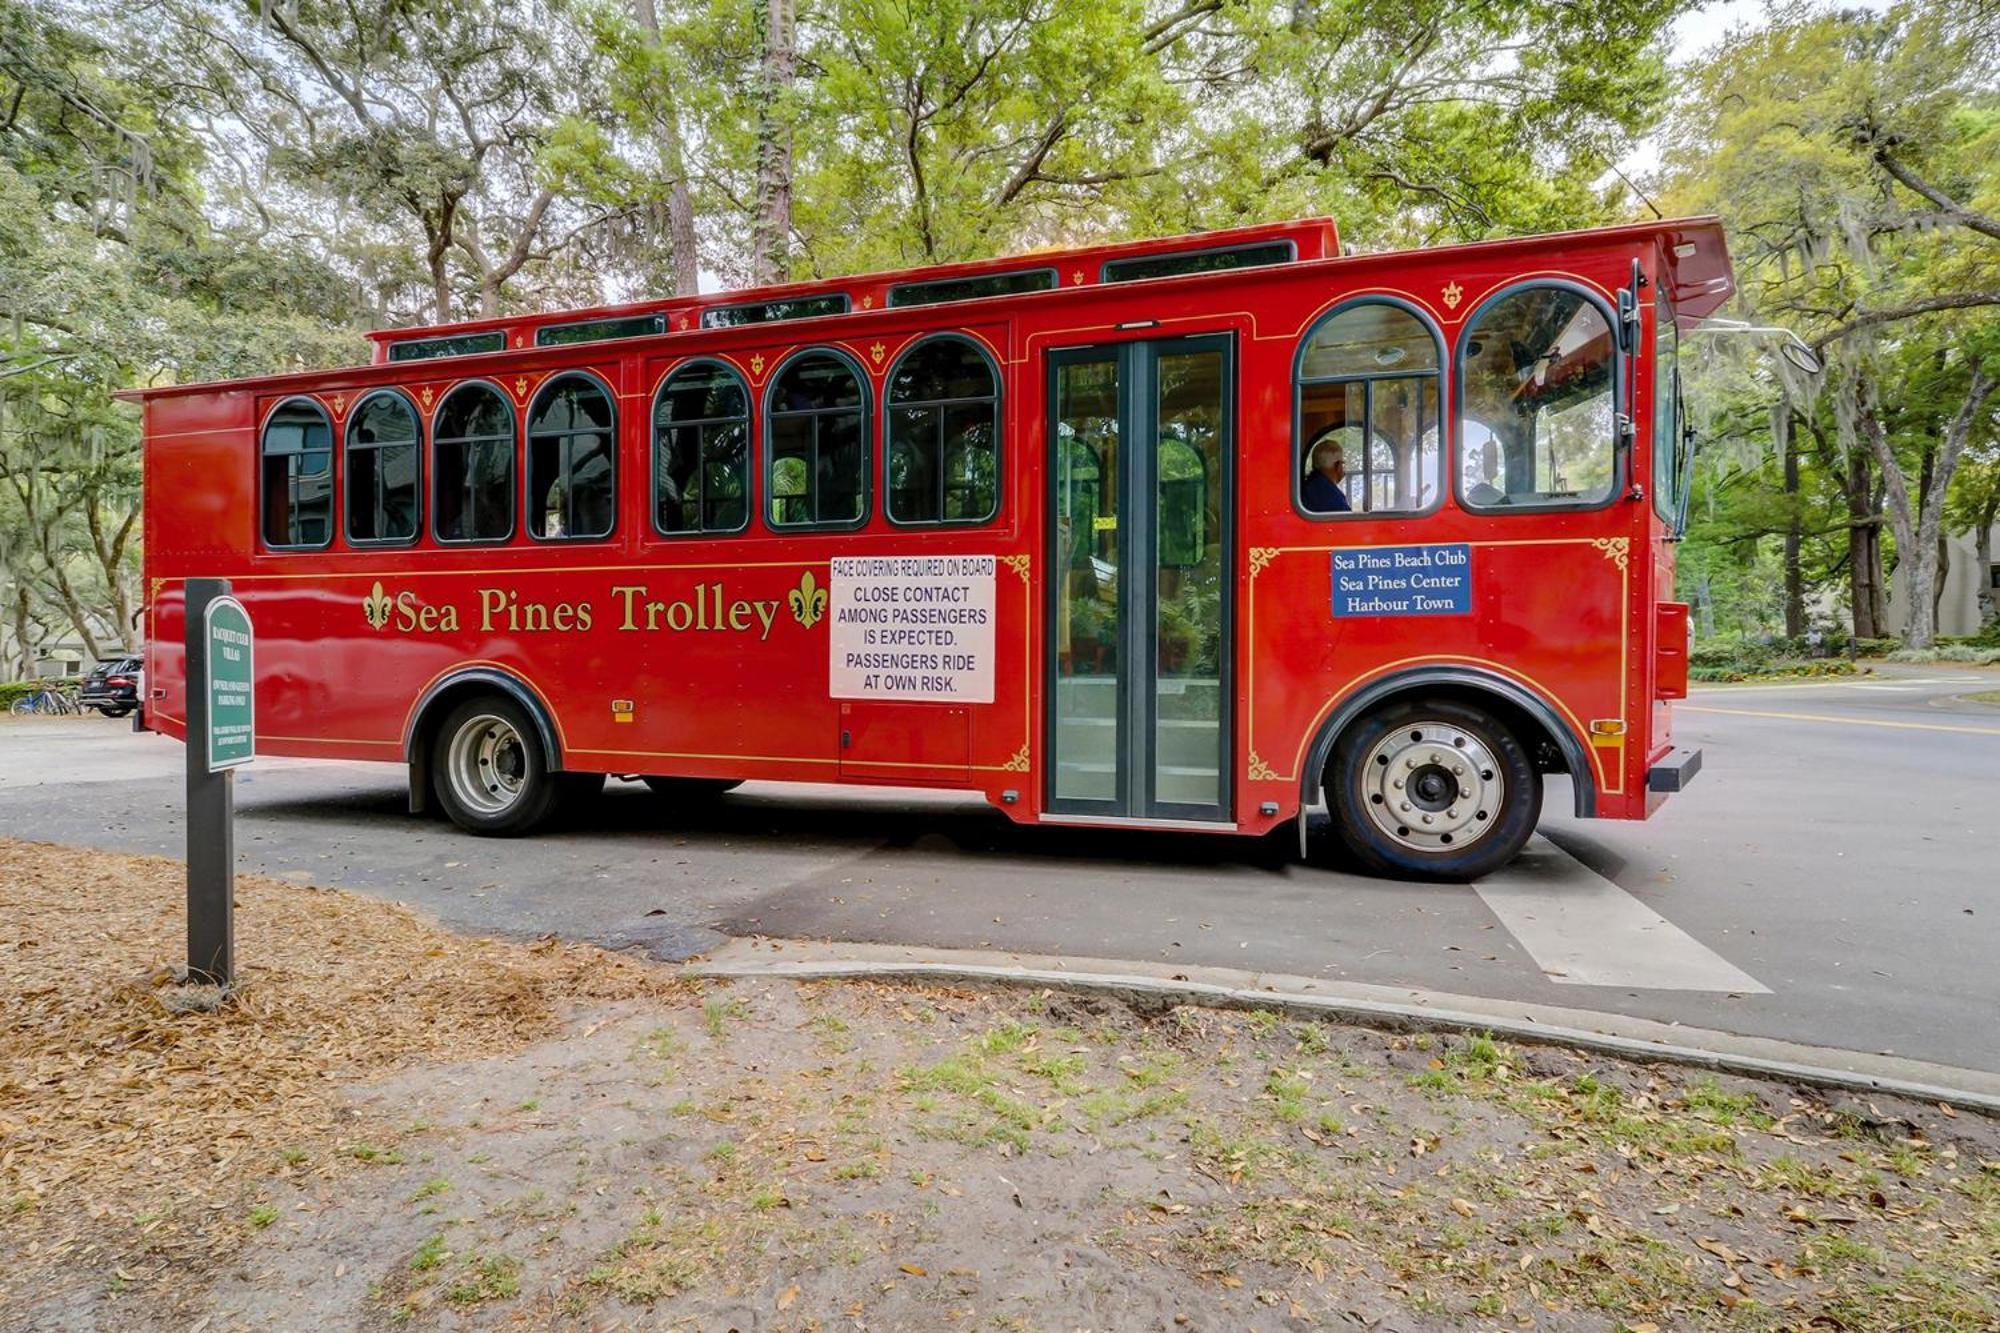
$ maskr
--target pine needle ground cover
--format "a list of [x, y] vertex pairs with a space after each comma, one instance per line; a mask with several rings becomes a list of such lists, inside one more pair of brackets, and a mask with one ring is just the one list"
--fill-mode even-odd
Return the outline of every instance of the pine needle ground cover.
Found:
[[215, 1010], [186, 1005], [161, 968], [181, 945], [180, 865], [0, 840], [0, 962], [10, 994], [0, 1048], [0, 1328], [195, 1328], [1199, 1328], [1990, 1329], [2000, 1320], [2000, 1126], [1967, 1111], [1802, 1091], [1486, 1040], [1390, 1034], [1257, 1012], [1134, 1009], [1094, 997], [853, 983], [694, 985], [662, 966], [578, 946], [464, 939], [378, 900], [247, 877], [239, 885], [243, 993]]

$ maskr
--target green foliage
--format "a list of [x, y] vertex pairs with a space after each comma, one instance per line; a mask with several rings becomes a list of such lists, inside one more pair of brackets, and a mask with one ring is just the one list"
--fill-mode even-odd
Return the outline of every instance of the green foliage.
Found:
[[[1821, 346], [1830, 364], [1822, 380], [1807, 380], [1741, 340], [1694, 340], [1693, 397], [1704, 443], [1681, 588], [1698, 598], [1708, 632], [1774, 630], [1785, 625], [1783, 538], [1793, 535], [1801, 599], [1831, 609], [1844, 600], [1860, 634], [1878, 634], [1879, 584], [1886, 568], [1919, 585], [1934, 576], [1937, 532], [1967, 525], [1970, 484], [1954, 465], [1991, 448], [1997, 432], [1987, 383], [2000, 369], [2000, 222], [2000, 98], [1990, 54], [2000, 17], [1937, 0], [1908, 0], [1885, 11], [1783, 8], [1768, 26], [1740, 31], [1685, 70], [1663, 137], [1667, 167], [1660, 193], [1671, 212], [1719, 212], [1729, 225], [1740, 290], [1738, 315], [1791, 327]], [[1918, 595], [1912, 634], [1928, 641], [1928, 600]], [[1785, 485], [1786, 439], [1795, 458], [1796, 488]], [[1945, 496], [1955, 507], [1939, 527]]]

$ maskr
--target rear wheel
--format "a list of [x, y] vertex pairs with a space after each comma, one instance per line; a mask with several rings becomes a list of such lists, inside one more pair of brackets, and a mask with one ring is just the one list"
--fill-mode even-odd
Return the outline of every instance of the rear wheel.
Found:
[[1462, 880], [1487, 875], [1513, 859], [1536, 828], [1542, 800], [1541, 780], [1525, 747], [1506, 725], [1482, 709], [1450, 699], [1432, 699], [1391, 705], [1361, 720], [1341, 735], [1323, 778], [1335, 830], [1354, 857], [1375, 872], [1411, 878]]
[[488, 836], [512, 836], [532, 831], [552, 814], [563, 792], [557, 776], [551, 773], [535, 726], [524, 709], [512, 701], [495, 696], [472, 699], [453, 710], [438, 733], [433, 751], [433, 766], [440, 803], [452, 821], [471, 833]]
[[689, 801], [714, 799], [742, 785], [742, 779], [708, 779], [648, 775], [641, 779], [655, 794]]

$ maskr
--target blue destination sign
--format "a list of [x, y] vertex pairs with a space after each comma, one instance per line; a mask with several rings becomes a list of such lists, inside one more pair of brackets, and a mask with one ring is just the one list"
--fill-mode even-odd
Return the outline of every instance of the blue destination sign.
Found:
[[1468, 614], [1471, 610], [1471, 569], [1469, 544], [1457, 543], [1336, 549], [1332, 551], [1332, 614], [1337, 617]]

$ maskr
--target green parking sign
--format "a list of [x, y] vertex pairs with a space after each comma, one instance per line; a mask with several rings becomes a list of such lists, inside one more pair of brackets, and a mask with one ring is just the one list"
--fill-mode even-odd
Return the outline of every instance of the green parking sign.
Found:
[[254, 652], [252, 623], [244, 607], [234, 597], [220, 596], [208, 603], [204, 613], [205, 673], [207, 768], [212, 773], [249, 763], [254, 757]]

